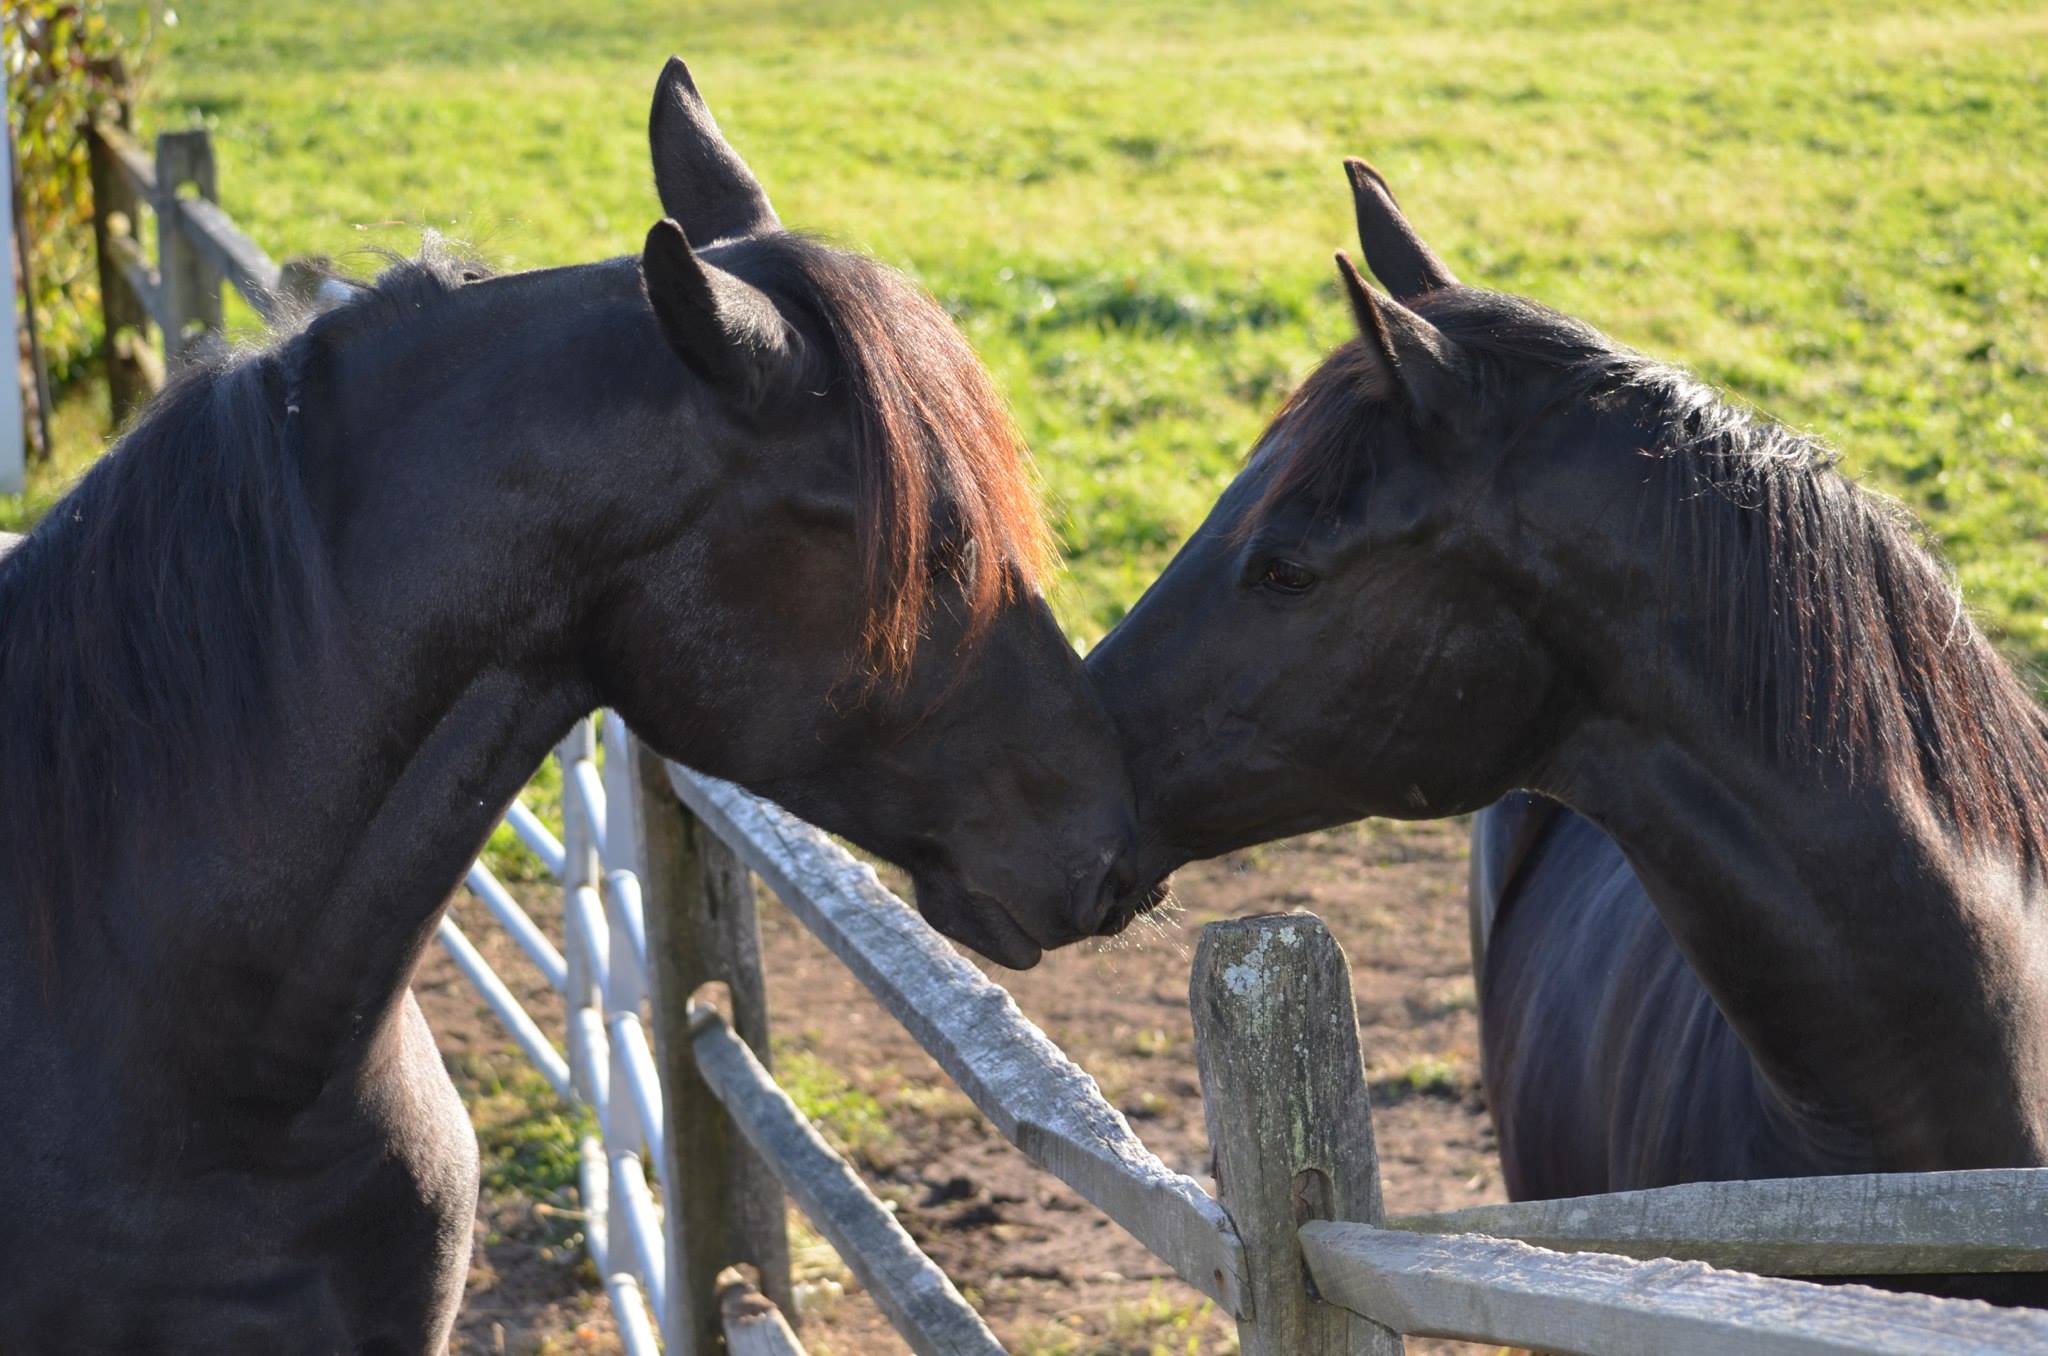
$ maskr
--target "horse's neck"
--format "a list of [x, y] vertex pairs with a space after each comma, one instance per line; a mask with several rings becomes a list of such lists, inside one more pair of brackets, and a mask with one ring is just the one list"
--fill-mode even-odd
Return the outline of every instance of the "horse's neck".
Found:
[[[476, 545], [517, 538], [508, 523], [503, 534], [447, 532], [445, 522], [484, 513], [453, 471], [427, 485], [432, 507], [408, 508], [401, 491], [347, 489], [344, 512], [316, 499], [312, 517], [326, 523], [333, 613], [302, 653], [280, 658], [265, 718], [254, 730], [223, 802], [184, 805], [157, 844], [136, 849], [127, 874], [134, 902], [115, 906], [138, 932], [135, 954], [150, 957], [150, 996], [164, 1010], [206, 1013], [206, 1069], [233, 1080], [242, 1093], [294, 1104], [371, 1053], [392, 1019], [446, 901], [507, 803], [595, 695], [567, 658], [565, 609], [534, 605], [553, 590], [531, 553]], [[313, 448], [341, 485], [377, 431], [360, 430], [351, 445]], [[478, 445], [493, 446], [499, 431], [476, 429]], [[549, 540], [550, 522], [527, 523], [534, 536]]]
[[1788, 1109], [1868, 1130], [1880, 1161], [1892, 1168], [2048, 1161], [2048, 1072], [2038, 1054], [2048, 1037], [2048, 897], [2038, 868], [1998, 852], [1960, 850], [1953, 832], [1921, 797], [1881, 784], [1789, 776], [1729, 730], [1644, 728], [1636, 721], [1595, 719], [1559, 760], [1552, 790], [1600, 824], [1622, 846], [1675, 939]]
[[369, 1055], [392, 1028], [400, 1000], [448, 896], [502, 811], [588, 700], [576, 683], [545, 671], [488, 665], [444, 652], [437, 661], [459, 674], [431, 703], [412, 703], [374, 656], [286, 676], [273, 746], [255, 759], [228, 815], [206, 807], [177, 821], [169, 871], [157, 852], [136, 860], [139, 873], [173, 881], [131, 909], [137, 954], [152, 957], [148, 982], [166, 1010], [205, 1013], [207, 1065], [188, 1072], [231, 1079], [241, 1094], [297, 1106]]

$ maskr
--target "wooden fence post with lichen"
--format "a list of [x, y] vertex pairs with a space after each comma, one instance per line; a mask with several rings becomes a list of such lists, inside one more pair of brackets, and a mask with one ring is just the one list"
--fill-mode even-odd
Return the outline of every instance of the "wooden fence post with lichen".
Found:
[[1249, 1303], [1238, 1327], [1243, 1356], [1391, 1356], [1404, 1350], [1399, 1334], [1315, 1298], [1296, 1233], [1310, 1219], [1379, 1223], [1383, 1213], [1369, 1102], [1347, 960], [1323, 923], [1312, 915], [1286, 913], [1217, 923], [1205, 928], [1191, 975], [1190, 997], [1208, 1130], [1219, 1194], [1244, 1243]]

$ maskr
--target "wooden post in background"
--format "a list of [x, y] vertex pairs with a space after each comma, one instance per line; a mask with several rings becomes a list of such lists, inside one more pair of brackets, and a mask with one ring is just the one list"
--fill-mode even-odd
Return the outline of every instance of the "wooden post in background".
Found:
[[1191, 975], [1190, 996], [1207, 1124], [1220, 1198], [1244, 1243], [1251, 1316], [1239, 1322], [1242, 1356], [1397, 1356], [1404, 1348], [1398, 1334], [1315, 1299], [1296, 1233], [1309, 1219], [1379, 1223], [1383, 1214], [1370, 1108], [1346, 957], [1320, 920], [1308, 914], [1284, 914], [1213, 923], [1203, 933]]
[[177, 201], [181, 188], [190, 183], [209, 202], [217, 201], [216, 167], [208, 131], [198, 129], [160, 134], [156, 146], [158, 264], [162, 282], [164, 350], [167, 367], [175, 371], [205, 342], [205, 335], [219, 335], [224, 327], [221, 277], [180, 228]]
[[[85, 128], [93, 201], [93, 228], [102, 307], [104, 351], [113, 424], [118, 430], [155, 390], [152, 367], [143, 355], [149, 343], [149, 315], [143, 300], [135, 295], [121, 269], [116, 240], [125, 240], [134, 254], [140, 223], [140, 199], [128, 177], [120, 172], [111, 149], [93, 126]], [[128, 111], [124, 103], [115, 124], [125, 131], [128, 125]]]
[[766, 1001], [752, 876], [729, 848], [678, 801], [659, 757], [636, 740], [629, 743], [634, 772], [656, 1056], [663, 1088], [666, 1157], [660, 1172], [669, 1227], [667, 1304], [662, 1326], [674, 1352], [710, 1356], [722, 1342], [718, 1278], [722, 1269], [742, 1262], [755, 1266], [761, 1290], [786, 1316], [797, 1314], [790, 1278], [785, 1195], [770, 1170], [750, 1149], [696, 1069], [688, 1022], [689, 999], [704, 983], [723, 982], [730, 993], [732, 1027], [766, 1066], [770, 1058]]
[[[0, 204], [0, 246], [5, 246], [5, 276], [9, 279], [5, 292], [4, 315], [0, 315], [0, 360], [6, 365], [0, 372], [0, 494], [18, 494], [25, 488], [26, 445], [14, 303], [12, 192], [8, 192]], [[8, 108], [5, 66], [0, 64], [0, 112]], [[12, 138], [0, 138], [0, 157], [9, 158], [6, 145]], [[0, 171], [11, 176], [11, 166], [0, 163]]]

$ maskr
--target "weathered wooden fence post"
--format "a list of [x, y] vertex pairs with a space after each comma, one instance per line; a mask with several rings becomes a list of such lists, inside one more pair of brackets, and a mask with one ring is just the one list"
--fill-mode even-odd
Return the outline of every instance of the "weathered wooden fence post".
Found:
[[[6, 365], [0, 372], [0, 495], [18, 494], [25, 488], [26, 455], [22, 393], [19, 381], [18, 352], [14, 306], [13, 235], [10, 136], [0, 139], [0, 171], [10, 175], [10, 187], [0, 208], [0, 247], [5, 247], [5, 276], [8, 281], [0, 316], [0, 361]], [[7, 111], [7, 72], [0, 67], [0, 116]], [[24, 304], [33, 307], [33, 296], [24, 288]]]
[[696, 1356], [720, 1349], [719, 1276], [724, 1268], [744, 1261], [757, 1267], [762, 1292], [789, 1317], [797, 1314], [790, 1279], [785, 1196], [771, 1171], [748, 1146], [696, 1068], [688, 1021], [689, 998], [705, 983], [724, 982], [730, 994], [732, 1026], [765, 1065], [769, 1060], [768, 1021], [752, 875], [732, 851], [678, 801], [659, 757], [633, 739], [629, 755], [633, 759], [656, 1054], [663, 1087], [665, 1154], [660, 1173], [671, 1228], [663, 1330], [675, 1351]]
[[173, 369], [181, 366], [207, 334], [217, 335], [223, 330], [222, 277], [181, 228], [177, 203], [181, 188], [190, 183], [207, 202], [217, 201], [217, 174], [209, 133], [203, 129], [160, 134], [156, 141], [156, 216], [163, 309], [162, 324], [166, 364]]
[[1251, 1314], [1238, 1325], [1243, 1356], [1391, 1356], [1404, 1350], [1400, 1335], [1315, 1299], [1297, 1238], [1298, 1227], [1311, 1219], [1378, 1223], [1383, 1214], [1370, 1108], [1346, 957], [1319, 918], [1289, 913], [1222, 922], [1205, 928], [1193, 967], [1189, 990], [1207, 1123], [1219, 1193], [1244, 1243]]
[[[93, 230], [102, 308], [104, 350], [113, 422], [118, 429], [154, 392], [153, 365], [143, 356], [149, 342], [150, 319], [144, 299], [136, 296], [121, 267], [119, 241], [125, 241], [129, 253], [139, 255], [140, 198], [95, 125], [85, 128], [93, 202]], [[113, 125], [126, 132], [130, 115], [124, 103]]]

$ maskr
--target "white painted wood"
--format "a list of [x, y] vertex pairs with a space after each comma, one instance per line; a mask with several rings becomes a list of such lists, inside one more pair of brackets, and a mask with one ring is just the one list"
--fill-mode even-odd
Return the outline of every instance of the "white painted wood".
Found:
[[667, 1268], [666, 1241], [639, 1154], [606, 1141], [610, 1172], [610, 1198], [609, 1217], [612, 1270], [632, 1272], [645, 1293], [648, 1307], [656, 1314], [664, 1311]]
[[747, 862], [940, 1064], [1007, 1139], [1098, 1207], [1233, 1316], [1242, 1316], [1243, 1248], [1225, 1211], [1192, 1178], [1170, 1170], [1143, 1145], [1093, 1081], [1019, 1011], [1009, 994], [979, 973], [859, 862], [814, 827], [733, 785], [670, 763], [669, 778], [682, 799]]
[[470, 892], [478, 898], [525, 953], [553, 988], [560, 992], [567, 987], [567, 963], [550, 940], [482, 862], [478, 860], [472, 864], [465, 882]]
[[609, 1171], [603, 1143], [596, 1136], [584, 1136], [579, 1143], [579, 1192], [585, 1207], [585, 1244], [606, 1290], [626, 1356], [661, 1356], [644, 1291], [631, 1272], [611, 1268], [609, 1219], [606, 1204], [610, 1194]]
[[[6, 304], [0, 307], [0, 495], [20, 494], [25, 488], [26, 446], [23, 397], [20, 384], [19, 343], [14, 302], [15, 288], [13, 193], [0, 191], [0, 249], [5, 249]], [[12, 167], [7, 148], [12, 146], [12, 136], [0, 137], [0, 182], [12, 184]], [[0, 63], [0, 111], [10, 110], [5, 63]]]
[[606, 852], [607, 797], [592, 750], [592, 754], [564, 761], [564, 809], [565, 831], [573, 818], [580, 823], [586, 844], [601, 858]]
[[945, 1275], [918, 1247], [879, 1200], [801, 1114], [747, 1046], [713, 1009], [699, 1007], [692, 1012], [691, 1043], [699, 1072], [747, 1140], [863, 1284], [878, 1307], [918, 1356], [1001, 1356], [1003, 1349]]
[[624, 1092], [617, 1101], [631, 1105], [634, 1128], [646, 1144], [649, 1161], [658, 1165], [664, 1161], [664, 1110], [659, 1078], [650, 1043], [638, 1015], [633, 1013], [614, 1013], [607, 1018], [608, 1038], [612, 1055], [612, 1088]]
[[583, 968], [590, 987], [580, 1006], [596, 1008], [608, 978], [610, 966], [610, 934], [609, 925], [598, 891], [590, 885], [581, 885], [565, 892], [564, 928], [571, 956], [576, 958], [571, 968], [572, 975], [577, 965]]
[[1537, 1249], [1521, 1242], [1466, 1235], [1422, 1235], [1353, 1224], [1310, 1222], [1299, 1233], [1308, 1268], [1321, 1298], [1404, 1332], [1504, 1344], [1575, 1356], [1645, 1353], [1672, 1356], [2010, 1356], [2048, 1351], [2048, 1313], [1885, 1292], [1854, 1285], [1830, 1286], [1723, 1271], [1695, 1262], [1633, 1260], [1592, 1253], [1566, 1254]]
[[1765, 1274], [1794, 1275], [2048, 1271], [2048, 1168], [2017, 1168], [1698, 1183], [1585, 1197], [1484, 1206], [1388, 1220], [1388, 1227], [1415, 1232], [1484, 1234], [1563, 1251], [1599, 1251], [1640, 1258], [1669, 1257]]
[[506, 811], [505, 820], [525, 845], [539, 857], [548, 872], [559, 879], [564, 872], [564, 846], [537, 816], [522, 803], [515, 799]]
[[444, 916], [437, 928], [437, 936], [455, 964], [472, 983], [524, 1053], [549, 1082], [559, 1096], [573, 1098], [568, 1064], [455, 923]]

